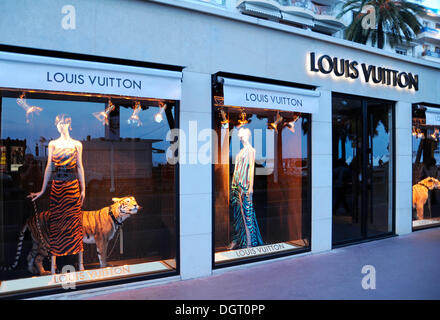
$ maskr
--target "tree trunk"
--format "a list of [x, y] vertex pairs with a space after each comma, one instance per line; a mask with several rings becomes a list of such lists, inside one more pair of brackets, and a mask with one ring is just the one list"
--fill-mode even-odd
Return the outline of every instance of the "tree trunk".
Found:
[[377, 44], [378, 48], [383, 49], [384, 45], [384, 36], [385, 38], [382, 22], [381, 18], [378, 22], [377, 33]]

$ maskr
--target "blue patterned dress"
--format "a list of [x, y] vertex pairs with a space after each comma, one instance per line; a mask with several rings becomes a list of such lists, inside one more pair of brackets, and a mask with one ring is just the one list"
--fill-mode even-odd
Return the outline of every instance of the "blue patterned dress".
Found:
[[243, 147], [237, 155], [232, 182], [231, 191], [231, 203], [232, 209], [234, 230], [233, 243], [233, 249], [238, 249], [258, 246], [264, 244], [259, 229], [253, 204], [252, 199], [248, 193], [250, 186], [250, 179], [254, 172], [250, 172], [250, 154], [255, 151], [250, 147]]

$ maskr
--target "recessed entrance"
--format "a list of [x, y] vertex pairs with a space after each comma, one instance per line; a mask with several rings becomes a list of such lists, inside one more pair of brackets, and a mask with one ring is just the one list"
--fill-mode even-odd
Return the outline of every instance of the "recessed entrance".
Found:
[[393, 233], [393, 180], [393, 105], [388, 102], [334, 95], [332, 100], [333, 108], [332, 124], [333, 158], [333, 218], [332, 239], [333, 245], [341, 245], [347, 243], [360, 241]]

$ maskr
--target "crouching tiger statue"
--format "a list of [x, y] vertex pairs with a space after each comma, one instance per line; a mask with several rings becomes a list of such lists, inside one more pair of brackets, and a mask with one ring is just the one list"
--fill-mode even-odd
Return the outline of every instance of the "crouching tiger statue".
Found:
[[[137, 203], [133, 196], [118, 198], [112, 198], [113, 204], [96, 211], [82, 211], [83, 231], [83, 242], [89, 244], [96, 244], [97, 252], [101, 268], [107, 266], [107, 249], [109, 241], [112, 239], [124, 221], [132, 215], [136, 214], [141, 207]], [[20, 233], [16, 256], [14, 263], [9, 267], [0, 269], [4, 271], [15, 269], [18, 264], [21, 252], [24, 235], [27, 229], [31, 230], [32, 244], [32, 248], [27, 257], [28, 271], [32, 273], [38, 273], [42, 275], [50, 274], [50, 271], [46, 271], [43, 266], [43, 259], [49, 256], [49, 240], [48, 235], [49, 227], [48, 223], [50, 211], [43, 211], [28, 218]]]

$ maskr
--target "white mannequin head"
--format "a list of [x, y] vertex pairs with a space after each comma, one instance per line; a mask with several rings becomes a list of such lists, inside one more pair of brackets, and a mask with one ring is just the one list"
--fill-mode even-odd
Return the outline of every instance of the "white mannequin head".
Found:
[[238, 132], [238, 136], [242, 142], [244, 144], [248, 144], [251, 136], [251, 132], [249, 128], [240, 128]]
[[71, 130], [71, 117], [65, 114], [60, 114], [56, 116], [55, 123], [56, 127], [60, 134], [65, 135], [69, 133], [69, 130]]

